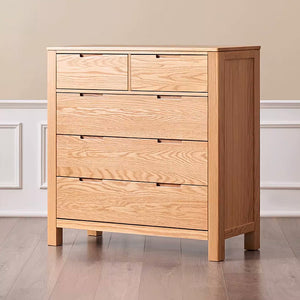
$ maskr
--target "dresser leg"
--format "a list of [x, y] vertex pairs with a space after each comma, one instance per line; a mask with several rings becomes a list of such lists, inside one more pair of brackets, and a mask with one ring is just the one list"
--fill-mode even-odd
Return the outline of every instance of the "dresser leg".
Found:
[[260, 247], [260, 232], [259, 223], [256, 227], [255, 231], [247, 233], [244, 236], [244, 248], [247, 250], [258, 250]]
[[88, 236], [93, 236], [97, 237], [98, 236], [102, 236], [102, 231], [100, 231], [88, 230]]
[[219, 261], [223, 261], [225, 257], [225, 239], [215, 240], [211, 239], [209, 240], [208, 241], [208, 260], [217, 262]]
[[63, 241], [63, 229], [61, 228], [51, 228], [49, 225], [48, 228], [48, 245], [51, 246], [61, 246]]

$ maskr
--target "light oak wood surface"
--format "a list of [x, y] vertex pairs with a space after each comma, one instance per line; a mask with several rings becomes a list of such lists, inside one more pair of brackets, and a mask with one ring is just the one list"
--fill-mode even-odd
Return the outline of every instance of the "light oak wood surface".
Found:
[[[244, 234], [244, 249], [257, 250], [260, 246], [260, 221], [259, 136], [260, 132], [259, 115], [259, 46], [178, 47], [124, 46], [49, 47], [49, 79], [48, 92], [51, 102], [49, 108], [49, 154], [49, 209], [49, 245], [60, 245], [62, 241], [62, 228], [86, 229], [89, 235], [97, 236], [103, 231], [124, 232], [208, 240], [208, 258], [212, 261], [222, 261], [225, 256], [225, 239]], [[182, 190], [197, 190], [198, 197]], [[56, 175], [61, 196], [56, 195]], [[204, 189], [207, 197], [205, 204], [202, 197]], [[144, 297], [152, 293], [139, 293]]]
[[202, 92], [207, 92], [207, 55], [131, 55], [131, 86], [132, 90], [159, 91], [179, 91]]
[[57, 177], [57, 218], [107, 222], [124, 223], [142, 225], [158, 226], [207, 230], [207, 188], [202, 186], [174, 185], [158, 185], [154, 183], [145, 183], [109, 180], [83, 180], [81, 181], [77, 178], [66, 178]]
[[197, 140], [207, 140], [207, 97], [193, 97], [174, 95], [127, 95], [105, 94], [81, 93], [57, 93], [57, 133], [62, 134], [70, 134], [131, 137], [178, 139]]
[[66, 88], [73, 89], [71, 88], [96, 89], [105, 89], [109, 90], [113, 89], [120, 90], [127, 90], [127, 55], [110, 55], [102, 54], [104, 55], [63, 54], [59, 54], [57, 57], [57, 88]]
[[239, 45], [235, 46], [231, 45], [216, 46], [218, 45], [198, 46], [195, 45], [185, 46], [167, 45], [163, 46], [144, 46], [136, 45], [130, 46], [118, 45], [120, 46], [112, 45], [108, 45], [104, 46], [100, 45], [79, 45], [77, 46], [65, 46], [49, 47], [46, 49], [57, 51], [58, 53], [65, 52], [70, 53], [70, 51], [78, 53], [78, 52], [85, 51], [105, 53], [109, 52], [130, 53], [154, 53], [158, 52], [167, 53], [184, 53], [189, 52], [196, 53], [203, 52], [205, 53], [219, 51], [217, 52], [229, 51], [252, 50], [259, 50], [261, 46], [249, 45], [245, 45], [243, 46]]
[[183, 184], [190, 184], [207, 185], [207, 142], [202, 142], [180, 141], [173, 140], [139, 139], [98, 137], [57, 135], [57, 176], [65, 176], [91, 178], [155, 182]]
[[87, 230], [91, 230], [111, 232], [116, 232], [130, 234], [138, 234], [150, 236], [161, 236], [177, 238], [182, 238], [202, 240], [207, 240], [208, 238], [207, 231], [201, 230], [194, 230], [178, 228], [171, 228], [163, 227], [155, 226], [157, 227], [126, 224], [112, 223], [99, 222], [83, 221], [79, 220], [57, 219], [57, 228], [70, 228]]
[[47, 75], [48, 85], [47, 95], [48, 103], [48, 133], [47, 137], [48, 141], [47, 147], [48, 147], [47, 151], [48, 181], [48, 189], [47, 187], [48, 195], [48, 244], [53, 246], [57, 246], [62, 244], [62, 229], [56, 228], [56, 149], [56, 91], [56, 51], [48, 51], [48, 71]]
[[208, 196], [209, 202], [208, 211], [209, 229], [208, 246], [209, 250], [208, 253], [210, 261], [219, 261], [224, 260], [225, 255], [224, 220], [224, 202], [223, 198], [224, 192], [224, 141], [224, 136], [223, 132], [224, 128], [224, 102], [222, 102], [223, 86], [221, 83], [224, 75], [222, 66], [220, 65], [220, 61], [222, 58], [222, 53], [209, 53], [208, 57], [209, 75], [208, 81], [209, 93], [208, 102], [209, 100], [209, 122], [208, 153], [209, 157], [208, 168]]

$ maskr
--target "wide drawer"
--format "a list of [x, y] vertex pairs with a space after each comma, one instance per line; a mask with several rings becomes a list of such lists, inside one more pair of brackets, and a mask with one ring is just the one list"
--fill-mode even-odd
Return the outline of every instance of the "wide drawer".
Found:
[[196, 229], [207, 230], [207, 187], [182, 185], [157, 185], [153, 183], [143, 183], [123, 181], [101, 180], [83, 180], [81, 181], [77, 178], [67, 178], [57, 177], [57, 218], [121, 223], [170, 227]]
[[113, 138], [103, 137], [105, 138], [82, 136], [77, 136], [57, 135], [57, 176], [63, 176], [107, 179], [112, 179], [153, 182], [206, 185], [207, 183], [207, 142], [201, 142], [147, 139]]
[[199, 140], [207, 140], [207, 97], [169, 96], [129, 95], [57, 93], [57, 132], [60, 134], [68, 134], [91, 135], [134, 137], [157, 138]]
[[207, 56], [195, 55], [131, 55], [131, 86], [132, 90], [155, 91], [166, 91], [207, 92]]
[[120, 90], [127, 90], [127, 55], [97, 55], [83, 54], [85, 55], [77, 54], [57, 54], [57, 88], [89, 89]]

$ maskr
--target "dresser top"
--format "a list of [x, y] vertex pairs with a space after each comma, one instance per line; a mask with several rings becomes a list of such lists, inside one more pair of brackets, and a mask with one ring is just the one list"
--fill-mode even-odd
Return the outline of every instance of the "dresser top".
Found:
[[158, 51], [173, 52], [221, 52], [228, 51], [251, 50], [259, 50], [261, 46], [119, 46], [115, 45], [109, 46], [110, 45], [102, 46], [91, 45], [89, 46], [66, 46], [48, 47], [47, 50], [52, 50], [60, 52], [73, 51], [101, 51], [132, 52], [154, 52]]

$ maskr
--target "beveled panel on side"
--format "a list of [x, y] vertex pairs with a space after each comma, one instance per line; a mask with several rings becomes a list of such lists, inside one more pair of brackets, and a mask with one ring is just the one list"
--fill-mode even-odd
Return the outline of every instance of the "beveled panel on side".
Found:
[[132, 90], [157, 91], [207, 92], [207, 55], [131, 55], [131, 86]]
[[127, 55], [97, 54], [76, 54], [57, 54], [57, 88], [76, 89], [84, 89], [127, 90]]
[[57, 93], [57, 132], [60, 134], [69, 134], [92, 135], [155, 138], [199, 140], [207, 140], [207, 97], [168, 96], [144, 95], [90, 94], [68, 93]]
[[89, 179], [80, 181], [78, 178], [69, 178], [57, 177], [57, 218], [105, 222], [110, 222], [143, 225], [195, 229], [207, 230], [207, 187], [199, 186], [179, 185], [166, 185], [158, 186], [154, 183], [148, 183], [108, 180], [93, 180]]
[[207, 142], [165, 140], [147, 139], [113, 138], [104, 137], [104, 138], [95, 137], [58, 135], [57, 138], [57, 176], [64, 176], [107, 179], [113, 179], [139, 181], [169, 183], [207, 185]]

